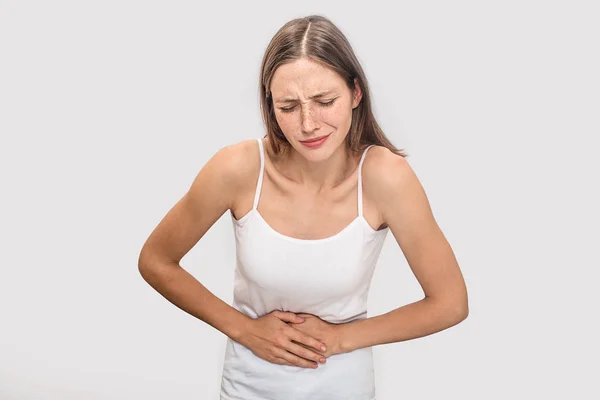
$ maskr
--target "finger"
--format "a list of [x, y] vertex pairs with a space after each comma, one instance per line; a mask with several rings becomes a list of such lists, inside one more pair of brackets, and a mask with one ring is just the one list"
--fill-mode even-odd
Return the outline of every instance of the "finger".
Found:
[[291, 339], [295, 341], [306, 345], [318, 351], [327, 351], [325, 344], [307, 335], [296, 329], [293, 329], [288, 335]]
[[308, 360], [314, 361], [318, 363], [325, 363], [326, 361], [325, 357], [322, 354], [316, 353], [309, 348], [299, 345], [295, 343], [290, 342], [286, 348], [289, 352], [293, 353], [293, 354]]
[[288, 312], [276, 311], [272, 314], [281, 320], [287, 322], [295, 323], [299, 323], [304, 321], [304, 319], [300, 317], [293, 313]]
[[275, 359], [278, 364], [292, 366], [296, 366], [291, 363], [283, 358], [277, 357], [275, 357]]
[[317, 363], [312, 361], [307, 360], [289, 352], [284, 349], [277, 349], [275, 355], [277, 357], [282, 358], [290, 363], [294, 366], [309, 368], [313, 369], [318, 367]]
[[323, 357], [327, 358], [328, 356], [327, 352], [325, 351], [315, 351], [315, 349], [302, 343], [297, 342], [292, 340], [292, 342], [309, 350], [316, 353]]

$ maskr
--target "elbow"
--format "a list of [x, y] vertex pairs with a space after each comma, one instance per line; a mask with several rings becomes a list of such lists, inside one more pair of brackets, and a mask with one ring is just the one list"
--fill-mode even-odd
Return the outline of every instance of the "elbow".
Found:
[[446, 311], [444, 315], [444, 319], [448, 327], [456, 325], [463, 321], [467, 318], [469, 313], [468, 306], [452, 304], [447, 304], [445, 309]]
[[164, 279], [168, 279], [173, 270], [180, 267], [179, 263], [166, 261], [164, 257], [160, 257], [155, 253], [148, 251], [142, 251], [138, 260], [138, 272], [146, 282], [153, 286], [159, 281]]
[[446, 298], [445, 300], [439, 299], [437, 301], [437, 307], [442, 313], [447, 321], [453, 325], [459, 323], [467, 318], [469, 314], [468, 300], [460, 300], [460, 301], [455, 298]]
[[469, 313], [468, 299], [465, 296], [464, 300], [458, 302], [454, 302], [454, 307], [451, 308], [455, 311], [454, 312], [455, 318], [456, 318], [458, 322], [460, 322], [464, 320], [468, 317]]
[[460, 322], [464, 320], [468, 317], [469, 313], [468, 304], [464, 306], [459, 308], [457, 314], [458, 315], [457, 317], [459, 321]]
[[138, 272], [146, 281], [146, 277], [150, 274], [152, 270], [148, 265], [144, 264], [138, 263]]
[[452, 312], [453, 316], [457, 319], [457, 323], [463, 321], [468, 317], [469, 313], [468, 295], [465, 287], [461, 292], [457, 292], [453, 295], [448, 297], [446, 304], [450, 307], [448, 307]]
[[143, 278], [145, 276], [144, 275], [148, 274], [150, 270], [150, 265], [153, 265], [150, 261], [150, 257], [149, 257], [147, 252], [143, 250], [142, 250], [139, 255], [137, 264], [138, 270], [138, 271]]
[[158, 258], [153, 253], [146, 249], [141, 252], [139, 256], [137, 265], [139, 273], [145, 281], [149, 283], [156, 279], [157, 275], [159, 275], [160, 265], [162, 265], [158, 262]]
[[468, 307], [463, 305], [458, 305], [454, 303], [446, 302], [443, 306], [439, 306], [443, 312], [443, 319], [451, 326], [455, 325], [461, 322], [467, 318], [469, 313]]
[[156, 278], [157, 273], [155, 268], [153, 268], [151, 264], [141, 263], [138, 262], [138, 272], [144, 280], [148, 283], [149, 283], [155, 280]]

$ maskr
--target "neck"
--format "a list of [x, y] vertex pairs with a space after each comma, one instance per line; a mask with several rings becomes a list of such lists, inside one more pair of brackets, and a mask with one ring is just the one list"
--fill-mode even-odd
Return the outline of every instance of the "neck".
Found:
[[315, 194], [325, 192], [336, 187], [346, 180], [356, 166], [356, 160], [351, 155], [343, 143], [327, 160], [315, 162], [306, 159], [294, 149], [290, 147], [284, 154], [278, 167], [281, 173], [288, 179], [296, 184], [303, 186], [307, 190]]

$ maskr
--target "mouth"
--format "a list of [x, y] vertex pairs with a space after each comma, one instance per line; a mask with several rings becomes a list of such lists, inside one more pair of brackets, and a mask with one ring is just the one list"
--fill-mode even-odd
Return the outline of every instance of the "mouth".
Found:
[[302, 143], [312, 143], [317, 142], [325, 138], [330, 135], [326, 135], [322, 136], [306, 140], [299, 141]]
[[306, 140], [300, 141], [304, 146], [315, 149], [316, 148], [320, 148], [330, 135], [331, 134], [327, 135], [326, 135]]

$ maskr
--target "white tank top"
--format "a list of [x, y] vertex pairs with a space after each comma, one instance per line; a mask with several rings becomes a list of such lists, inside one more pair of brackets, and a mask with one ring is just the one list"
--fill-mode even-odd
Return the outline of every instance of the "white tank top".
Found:
[[[237, 260], [234, 276], [233, 307], [252, 318], [257, 318], [276, 310], [298, 313], [309, 313], [331, 323], [344, 323], [367, 317], [367, 298], [374, 269], [389, 228], [374, 230], [363, 217], [362, 202], [362, 166], [368, 147], [362, 155], [358, 169], [358, 216], [337, 234], [323, 239], [301, 239], [287, 236], [276, 231], [265, 221], [257, 209], [263, 180], [265, 158], [262, 140], [257, 138], [260, 152], [260, 170], [252, 210], [237, 221], [231, 213], [235, 235]], [[220, 400], [336, 400], [340, 399], [375, 400], [375, 391], [372, 347], [368, 347], [328, 357], [325, 364], [318, 363], [318, 369], [313, 369], [272, 363], [257, 356], [248, 348], [228, 338], [222, 374]]]

